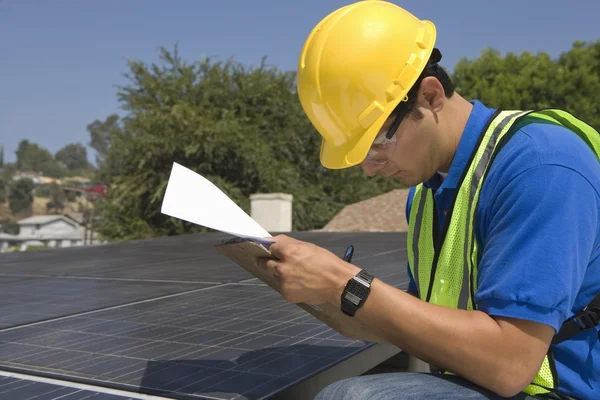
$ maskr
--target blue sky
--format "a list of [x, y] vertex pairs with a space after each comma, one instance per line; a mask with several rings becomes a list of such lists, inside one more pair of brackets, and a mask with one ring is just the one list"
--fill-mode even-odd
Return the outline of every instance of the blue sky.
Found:
[[[180, 54], [189, 61], [198, 60], [204, 55], [225, 59], [230, 57], [249, 65], [257, 65], [266, 54], [268, 63], [287, 70], [295, 69], [300, 49], [306, 36], [317, 22], [328, 13], [352, 1], [328, 0], [217, 0], [108, 0], [88, 1], [66, 0], [0, 0], [0, 144], [4, 146], [5, 161], [13, 163], [18, 142], [27, 139], [55, 152], [68, 143], [79, 142], [87, 145], [90, 140], [85, 125], [116, 112], [122, 114], [116, 96], [116, 85], [128, 83], [123, 76], [127, 71], [126, 58], [152, 62], [157, 60], [157, 50], [161, 45], [171, 49], [178, 42]], [[599, 20], [600, 0], [577, 0], [572, 7], [566, 1], [548, 0], [513, 0], [495, 1], [473, 0], [394, 0], [418, 17], [434, 21], [438, 30], [438, 45], [444, 55], [442, 64], [451, 70], [462, 56], [476, 58], [485, 47], [493, 47], [503, 52], [544, 51], [554, 57], [569, 49], [574, 40], [595, 40], [600, 38]], [[88, 159], [94, 161], [94, 152], [88, 148]]]

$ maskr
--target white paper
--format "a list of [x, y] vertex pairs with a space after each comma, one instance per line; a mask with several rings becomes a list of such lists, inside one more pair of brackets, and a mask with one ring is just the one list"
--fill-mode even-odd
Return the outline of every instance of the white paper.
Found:
[[162, 204], [161, 212], [167, 215], [232, 235], [251, 240], [264, 244], [272, 243], [273, 241], [265, 238], [272, 237], [269, 233], [215, 185], [207, 179], [191, 170], [174, 162]]

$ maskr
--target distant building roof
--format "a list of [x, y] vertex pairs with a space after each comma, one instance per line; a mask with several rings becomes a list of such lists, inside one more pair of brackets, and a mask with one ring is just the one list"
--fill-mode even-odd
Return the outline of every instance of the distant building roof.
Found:
[[74, 225], [77, 224], [77, 221], [70, 217], [63, 215], [58, 214], [56, 215], [38, 215], [19, 220], [18, 223], [19, 225], [46, 224], [50, 222], [54, 221], [58, 219], [64, 219], [68, 221]]
[[397, 189], [390, 192], [347, 206], [340, 211], [321, 231], [335, 231], [358, 232], [381, 231], [399, 231], [403, 232], [407, 231], [406, 217], [405, 213], [408, 189]]
[[62, 181], [60, 179], [51, 177], [39, 176], [38, 179], [41, 184], [54, 184], [61, 185], [62, 183]]
[[84, 220], [83, 213], [81, 212], [72, 212], [64, 215], [72, 219], [78, 223], [81, 224], [83, 224]]

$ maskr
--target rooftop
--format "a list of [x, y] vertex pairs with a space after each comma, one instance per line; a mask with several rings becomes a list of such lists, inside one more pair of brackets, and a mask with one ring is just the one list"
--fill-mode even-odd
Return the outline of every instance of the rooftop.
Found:
[[321, 231], [330, 232], [342, 231], [347, 232], [374, 232], [378, 231], [405, 232], [408, 230], [405, 213], [408, 189], [397, 189], [390, 192], [347, 206], [340, 211]]
[[40, 224], [40, 225], [48, 223], [54, 221], [58, 219], [65, 219], [71, 222], [76, 222], [74, 219], [64, 215], [59, 214], [55, 215], [39, 215], [33, 216], [19, 220], [17, 224], [23, 225]]

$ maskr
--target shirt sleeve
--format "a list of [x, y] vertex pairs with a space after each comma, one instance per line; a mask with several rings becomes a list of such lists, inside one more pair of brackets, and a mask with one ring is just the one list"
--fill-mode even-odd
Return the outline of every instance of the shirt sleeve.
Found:
[[514, 177], [505, 185], [493, 185], [485, 199], [490, 205], [483, 205], [482, 221], [480, 226], [482, 249], [478, 270], [478, 286], [475, 299], [478, 309], [491, 315], [518, 318], [544, 323], [558, 330], [563, 321], [569, 316], [587, 268], [597, 237], [599, 197], [597, 192], [587, 179], [578, 172], [566, 166], [544, 164], [532, 167]]

